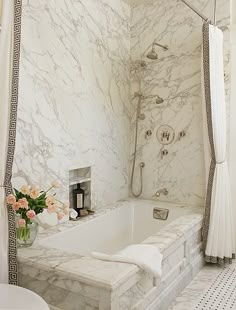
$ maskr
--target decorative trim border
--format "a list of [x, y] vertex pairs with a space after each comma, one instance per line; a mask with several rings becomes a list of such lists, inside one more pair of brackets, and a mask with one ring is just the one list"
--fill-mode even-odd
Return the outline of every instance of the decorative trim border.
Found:
[[[5, 179], [4, 183], [6, 195], [10, 194], [12, 191], [12, 186], [11, 182], [13, 161], [14, 157], [15, 149], [16, 129], [17, 117], [18, 95], [19, 77], [20, 52], [21, 38], [21, 27], [22, 5], [22, 0], [14, 0], [14, 23], [13, 46], [13, 56], [12, 79], [11, 103], [10, 114], [9, 133], [8, 142], [7, 157]], [[17, 247], [16, 237], [15, 216], [12, 207], [8, 205], [8, 227], [9, 249], [8, 257], [9, 259], [9, 284], [17, 285]]]
[[226, 257], [222, 258], [210, 256], [205, 255], [205, 262], [209, 263], [213, 263], [221, 265], [228, 264], [232, 264], [232, 260], [235, 259], [235, 254], [232, 254], [232, 255], [231, 259], [230, 257]]
[[202, 235], [203, 241], [203, 249], [206, 263], [212, 263], [216, 264], [223, 265], [227, 263], [232, 263], [232, 259], [234, 259], [236, 254], [232, 253], [232, 257], [226, 257], [222, 258], [218, 257], [208, 256], [205, 253], [207, 245], [210, 222], [211, 211], [212, 197], [214, 179], [216, 168], [216, 158], [214, 144], [214, 140], [212, 120], [212, 110], [211, 108], [212, 104], [211, 99], [210, 76], [210, 56], [209, 33], [209, 29], [210, 25], [207, 21], [203, 25], [203, 59], [204, 81], [205, 97], [208, 134], [211, 151], [211, 161], [209, 173], [206, 198], [205, 207], [205, 211], [203, 221]]

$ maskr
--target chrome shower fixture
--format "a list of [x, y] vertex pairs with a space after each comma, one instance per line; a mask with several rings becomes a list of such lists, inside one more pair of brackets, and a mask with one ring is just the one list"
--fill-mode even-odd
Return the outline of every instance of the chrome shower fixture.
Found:
[[169, 192], [168, 189], [164, 188], [159, 190], [158, 190], [155, 195], [156, 197], [160, 197], [161, 195], [162, 194], [166, 196], [170, 193]]
[[144, 96], [143, 93], [139, 92], [135, 92], [134, 95], [134, 97], [138, 97], [142, 99], [143, 100], [155, 98], [155, 103], [158, 104], [162, 104], [164, 101], [165, 100], [158, 95], [152, 95]]
[[167, 51], [168, 49], [168, 47], [160, 44], [154, 41], [152, 45], [151, 44], [152, 48], [151, 51], [147, 53], [146, 57], [149, 59], [153, 60], [157, 60], [158, 59], [158, 55], [156, 51], [155, 46], [161, 47], [163, 50]]
[[145, 139], [148, 140], [152, 135], [152, 130], [150, 129], [146, 131], [145, 134]]
[[146, 61], [142, 60], [137, 60], [131, 63], [131, 73], [134, 69], [135, 71], [141, 69], [145, 69], [147, 65]]
[[156, 100], [156, 104], [162, 104], [164, 101], [164, 99], [158, 96], [155, 97], [157, 97]]

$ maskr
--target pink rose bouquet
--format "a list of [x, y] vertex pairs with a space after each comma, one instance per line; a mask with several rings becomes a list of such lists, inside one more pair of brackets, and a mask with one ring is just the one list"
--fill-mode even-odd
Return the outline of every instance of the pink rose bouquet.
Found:
[[[64, 203], [56, 199], [56, 192], [52, 193], [53, 189], [58, 188], [60, 184], [56, 181], [53, 181], [51, 187], [46, 191], [40, 190], [35, 186], [30, 186], [26, 185], [22, 186], [20, 190], [14, 189], [14, 193], [7, 196], [6, 199], [7, 204], [11, 205], [16, 214], [17, 222], [16, 221], [18, 244], [21, 242], [21, 246], [28, 246], [32, 244], [30, 227], [34, 224], [34, 226], [37, 226], [36, 218], [37, 214], [41, 213], [46, 209], [48, 213], [56, 213], [59, 221], [68, 213], [69, 207], [68, 203]], [[35, 234], [34, 238], [37, 236]]]

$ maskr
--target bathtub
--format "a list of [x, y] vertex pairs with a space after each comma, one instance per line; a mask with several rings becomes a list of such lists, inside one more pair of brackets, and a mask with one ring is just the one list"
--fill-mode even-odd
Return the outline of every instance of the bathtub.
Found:
[[[44, 230], [39, 233], [36, 241], [32, 247], [18, 250], [19, 274], [19, 285], [29, 289], [37, 293], [58, 310], [82, 310], [86, 309], [95, 310], [166, 310], [171, 302], [184, 288], [203, 267], [203, 258], [201, 248], [201, 233], [203, 208], [170, 204], [162, 202], [129, 199], [98, 210], [95, 214], [85, 218], [81, 218], [78, 222], [69, 221], [50, 229]], [[154, 278], [133, 264], [100, 261], [91, 257], [91, 252], [96, 251], [112, 254], [133, 243], [145, 243], [158, 247], [163, 255], [162, 270], [162, 278]], [[169, 209], [169, 215], [166, 221], [153, 219], [153, 208]]]
[[[201, 213], [201, 208], [165, 203], [164, 202], [160, 203], [142, 200], [140, 201], [131, 201], [133, 202], [118, 205], [116, 208], [100, 216], [95, 217], [88, 221], [83, 222], [83, 219], [79, 220], [81, 223], [70, 229], [45, 239], [40, 243], [46, 247], [61, 249], [68, 252], [80, 254], [86, 256], [90, 256], [92, 251], [102, 252], [108, 254], [112, 254], [120, 250], [129, 245], [143, 242], [148, 237], [159, 232], [162, 228], [183, 215], [197, 213]], [[169, 214], [167, 220], [153, 219], [153, 209], [155, 208], [169, 209]]]

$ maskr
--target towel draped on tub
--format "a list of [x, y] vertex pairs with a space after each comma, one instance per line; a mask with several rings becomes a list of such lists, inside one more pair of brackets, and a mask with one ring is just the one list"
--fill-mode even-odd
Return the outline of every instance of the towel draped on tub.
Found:
[[158, 248], [152, 245], [146, 244], [135, 244], [127, 247], [113, 255], [103, 254], [105, 253], [93, 252], [91, 253], [94, 258], [105, 261], [116, 262], [128, 263], [136, 265], [148, 273], [155, 277], [161, 277], [162, 269], [161, 264], [162, 266], [162, 260], [163, 256], [160, 252]]

